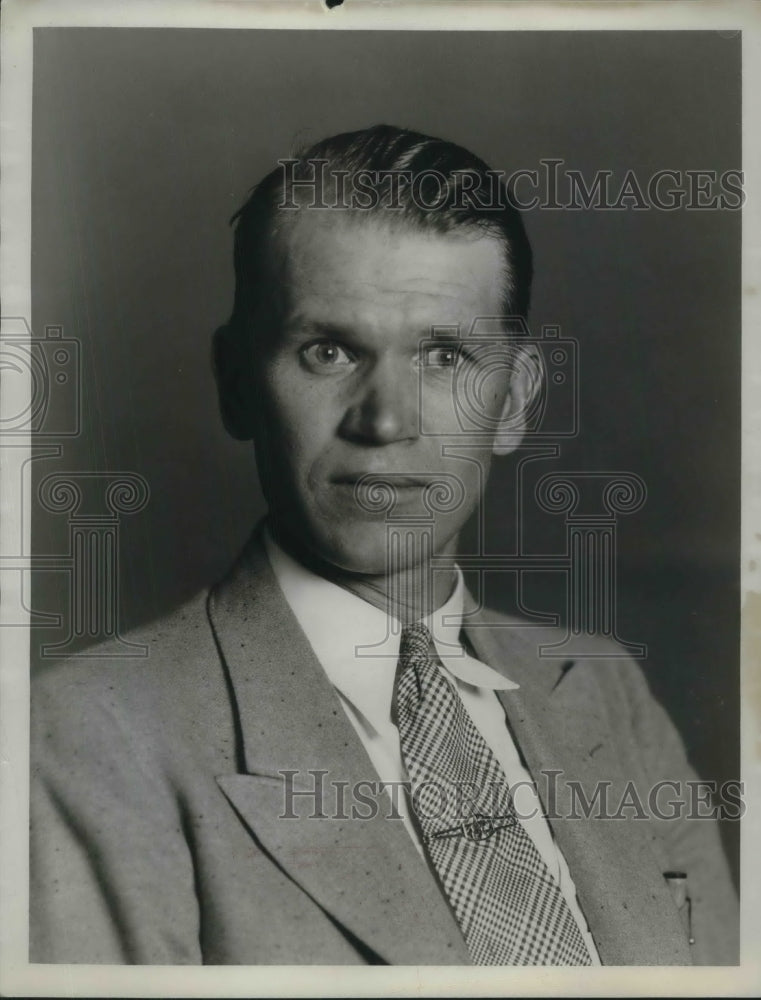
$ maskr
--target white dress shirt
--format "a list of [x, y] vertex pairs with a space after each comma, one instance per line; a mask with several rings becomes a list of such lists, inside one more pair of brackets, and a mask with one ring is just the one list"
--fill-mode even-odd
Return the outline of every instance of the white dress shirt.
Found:
[[[354, 594], [314, 574], [286, 554], [265, 529], [264, 544], [271, 566], [285, 597], [334, 688], [381, 781], [398, 788], [409, 779], [401, 756], [398, 730], [392, 719], [392, 705], [402, 626], [387, 613]], [[585, 940], [594, 964], [600, 965], [599, 957], [576, 897], [574, 883], [546, 820], [533, 781], [523, 764], [506, 723], [503, 707], [494, 692], [514, 690], [519, 686], [466, 652], [460, 641], [464, 588], [462, 574], [457, 567], [457, 581], [450, 599], [425, 621], [432, 635], [445, 676], [454, 686], [472, 720], [501, 765], [511, 789], [517, 814], [560, 888]], [[416, 829], [411, 820], [406, 796], [394, 793], [393, 801], [419, 853], [426, 858]]]

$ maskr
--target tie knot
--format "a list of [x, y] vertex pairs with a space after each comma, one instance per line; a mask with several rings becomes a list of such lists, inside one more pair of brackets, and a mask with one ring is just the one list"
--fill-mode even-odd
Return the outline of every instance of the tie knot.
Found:
[[403, 665], [429, 659], [432, 638], [428, 627], [421, 622], [417, 622], [404, 628], [401, 635], [400, 652], [400, 659]]

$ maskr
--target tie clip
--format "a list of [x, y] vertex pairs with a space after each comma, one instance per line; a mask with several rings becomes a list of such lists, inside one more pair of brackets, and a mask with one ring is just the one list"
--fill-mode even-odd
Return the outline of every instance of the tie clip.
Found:
[[429, 834], [428, 839], [440, 839], [461, 836], [473, 842], [481, 842], [487, 840], [500, 830], [514, 826], [517, 821], [515, 815], [508, 815], [496, 817], [492, 817], [485, 814], [476, 814], [462, 821], [456, 826]]

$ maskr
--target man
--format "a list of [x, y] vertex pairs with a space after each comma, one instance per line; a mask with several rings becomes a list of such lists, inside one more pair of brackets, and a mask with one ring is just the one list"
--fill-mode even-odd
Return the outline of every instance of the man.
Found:
[[215, 337], [215, 363], [225, 424], [236, 437], [252, 440], [269, 511], [227, 579], [139, 637], [150, 646], [145, 663], [97, 656], [41, 671], [34, 691], [31, 957], [33, 961], [242, 964], [676, 964], [737, 962], [737, 907], [714, 820], [581, 810], [574, 792], [621, 802], [667, 784], [677, 799], [692, 776], [679, 738], [636, 666], [612, 646], [573, 664], [541, 658], [539, 648], [553, 637], [482, 609], [465, 590], [455, 559], [459, 532], [478, 507], [493, 456], [514, 450], [540, 385], [541, 366], [531, 343], [513, 335], [528, 311], [532, 256], [520, 216], [480, 159], [450, 143], [389, 126], [328, 138], [265, 177], [238, 215], [235, 238], [236, 293], [232, 319]]

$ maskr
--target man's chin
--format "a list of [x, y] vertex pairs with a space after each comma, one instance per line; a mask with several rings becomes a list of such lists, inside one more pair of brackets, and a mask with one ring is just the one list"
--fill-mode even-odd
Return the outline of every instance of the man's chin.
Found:
[[456, 550], [456, 538], [445, 544], [430, 531], [430, 525], [367, 523], [363, 525], [351, 525], [344, 530], [339, 537], [332, 536], [320, 549], [321, 556], [340, 571], [357, 575], [390, 577], [428, 564], [432, 558], [453, 555]]
[[423, 542], [423, 532], [405, 526], [398, 536], [384, 520], [367, 519], [346, 522], [338, 528], [333, 524], [328, 531], [314, 531], [306, 535], [302, 532], [278, 539], [294, 557], [321, 575], [328, 577], [338, 574], [347, 574], [357, 576], [386, 577], [395, 575], [427, 561], [432, 554], [427, 539]]
[[353, 526], [342, 533], [340, 538], [332, 537], [321, 540], [312, 550], [327, 565], [342, 573], [361, 576], [386, 577], [399, 569], [388, 541], [385, 525], [378, 526], [372, 524], [364, 526]]
[[289, 554], [314, 572], [326, 577], [342, 574], [376, 577], [392, 576], [428, 562], [434, 554], [439, 556], [456, 551], [456, 525], [442, 523], [390, 521], [383, 515], [359, 514], [355, 510], [337, 517], [335, 511], [290, 512], [286, 517], [281, 506], [281, 517], [270, 512], [269, 525], [274, 538]]

